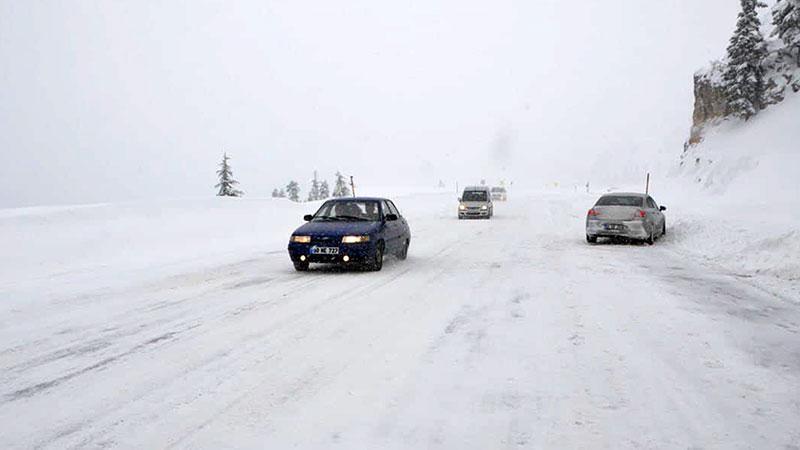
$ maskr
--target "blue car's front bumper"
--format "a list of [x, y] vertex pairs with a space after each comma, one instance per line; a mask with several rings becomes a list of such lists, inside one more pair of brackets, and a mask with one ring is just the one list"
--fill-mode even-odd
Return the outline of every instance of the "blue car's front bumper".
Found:
[[[348, 257], [347, 263], [352, 263], [370, 261], [376, 249], [373, 242], [358, 244], [328, 244], [324, 245], [312, 243], [305, 244], [299, 243], [289, 243], [288, 248], [290, 259], [294, 262], [327, 263], [345, 263], [344, 256]], [[337, 255], [321, 254], [313, 254], [310, 249], [315, 246], [336, 247], [340, 250]]]

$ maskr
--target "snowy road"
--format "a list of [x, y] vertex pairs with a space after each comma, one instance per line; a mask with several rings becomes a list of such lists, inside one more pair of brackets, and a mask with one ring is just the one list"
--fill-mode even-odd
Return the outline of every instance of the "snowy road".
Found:
[[454, 219], [453, 199], [438, 194], [397, 199], [413, 230], [412, 250], [407, 262], [388, 261], [380, 274], [321, 270], [296, 275], [285, 254], [285, 244], [252, 244], [252, 250], [196, 270], [161, 272], [156, 265], [148, 282], [133, 284], [105, 280], [106, 290], [82, 288], [68, 272], [49, 284], [47, 293], [26, 302], [14, 300], [31, 285], [7, 280], [0, 291], [5, 304], [0, 315], [0, 448], [451, 448], [799, 448], [800, 439], [800, 314], [796, 306], [728, 274], [688, 259], [671, 249], [672, 234], [654, 246], [586, 245], [581, 232], [589, 198], [565, 193], [518, 197], [497, 207], [495, 220], [460, 222]]

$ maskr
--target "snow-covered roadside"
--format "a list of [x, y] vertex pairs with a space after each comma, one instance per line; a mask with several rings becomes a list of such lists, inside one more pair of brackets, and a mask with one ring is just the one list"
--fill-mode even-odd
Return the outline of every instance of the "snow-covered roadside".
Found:
[[687, 256], [720, 267], [753, 285], [757, 285], [800, 305], [800, 235], [799, 218], [796, 212], [777, 211], [769, 206], [728, 204], [705, 211], [700, 207], [689, 207], [685, 210], [672, 211], [670, 233], [665, 242], [669, 242], [675, 251]]

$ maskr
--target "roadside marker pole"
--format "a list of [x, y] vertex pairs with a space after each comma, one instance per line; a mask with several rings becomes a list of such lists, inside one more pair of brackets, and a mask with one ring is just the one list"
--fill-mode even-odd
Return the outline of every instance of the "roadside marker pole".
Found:
[[649, 188], [650, 176], [649, 171], [646, 176], [646, 195], [649, 195]]
[[352, 195], [354, 197], [356, 197], [356, 193], [354, 183], [354, 179], [352, 175], [350, 176], [350, 180]]

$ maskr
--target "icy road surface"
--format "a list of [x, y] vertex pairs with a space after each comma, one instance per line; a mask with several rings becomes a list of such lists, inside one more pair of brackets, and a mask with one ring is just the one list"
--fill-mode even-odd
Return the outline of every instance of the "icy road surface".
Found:
[[[198, 225], [228, 210], [201, 207], [198, 218], [171, 223], [169, 211], [159, 211], [156, 219], [142, 219], [135, 207], [104, 218], [103, 208], [2, 217], [3, 244], [17, 252], [4, 254], [0, 301], [0, 448], [436, 448], [459, 449], [555, 448], [796, 448], [800, 444], [800, 314], [794, 300], [777, 297], [749, 282], [674, 252], [674, 233], [653, 246], [587, 245], [583, 238], [583, 217], [593, 198], [571, 194], [521, 195], [498, 207], [492, 221], [457, 221], [453, 195], [421, 195], [396, 198], [412, 227], [413, 241], [408, 261], [388, 261], [381, 273], [318, 270], [297, 275], [285, 255], [287, 234], [305, 211], [296, 208], [263, 213], [255, 224], [238, 223], [231, 238], [216, 224], [203, 236]], [[164, 246], [158, 228], [185, 249], [208, 249], [201, 262], [147, 260], [149, 246]], [[253, 201], [237, 208], [236, 221], [249, 217], [239, 210], [273, 207]], [[62, 247], [80, 237], [87, 243], [64, 258]], [[98, 216], [92, 226], [82, 225], [85, 215]]]

